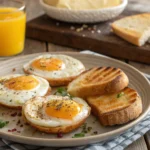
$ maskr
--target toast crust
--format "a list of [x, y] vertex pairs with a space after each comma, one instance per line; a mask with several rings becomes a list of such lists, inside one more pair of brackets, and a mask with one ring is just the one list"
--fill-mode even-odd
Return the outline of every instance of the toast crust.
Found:
[[111, 26], [114, 33], [122, 38], [127, 41], [133, 44], [138, 46], [142, 46], [140, 42], [140, 40], [142, 37], [144, 33], [139, 32], [135, 30], [126, 28], [116, 25], [116, 23], [122, 20], [124, 20], [129, 19], [129, 18], [134, 20], [134, 18], [141, 18], [145, 19], [145, 20], [150, 18], [150, 13], [143, 13], [145, 14], [140, 14], [131, 16], [125, 17], [121, 19], [114, 22], [114, 24], [113, 22]]
[[[0, 106], [3, 106], [8, 108], [21, 110], [22, 108], [22, 106], [10, 106], [6, 104], [0, 102]], [[51, 94], [51, 89], [50, 86], [47, 92], [44, 96], [47, 96]]]
[[112, 24], [112, 28], [114, 33], [122, 38], [127, 41], [138, 46], [141, 46], [139, 40], [142, 36], [142, 34], [138, 32], [131, 30], [122, 28], [117, 26], [118, 25]]
[[[73, 76], [65, 78], [53, 79], [55, 78], [45, 78], [41, 76], [38, 77], [41, 77], [47, 80], [50, 84], [50, 86], [55, 86], [53, 87], [57, 86], [55, 87], [60, 86], [64, 86], [68, 85], [71, 81], [78, 77], [79, 75], [75, 76]], [[22, 70], [27, 74], [34, 74], [32, 73], [31, 73], [28, 71], [24, 69]]]
[[[129, 95], [127, 104], [125, 101], [121, 101], [123, 102], [122, 105], [124, 106], [120, 106], [121, 104], [120, 99], [118, 103], [113, 103], [113, 105], [112, 107], [110, 103], [114, 100], [112, 99], [108, 99], [110, 101], [106, 101], [109, 103], [103, 104], [102, 105], [103, 98], [102, 100], [103, 96], [101, 99], [98, 100], [97, 98], [99, 97], [91, 97], [87, 98], [87, 101], [90, 106], [92, 110], [92, 113], [99, 118], [100, 123], [105, 126], [109, 126], [123, 124], [128, 122], [132, 120], [137, 118], [142, 112], [142, 102], [140, 97], [135, 90], [128, 88], [128, 87], [121, 91], [124, 92], [126, 89], [128, 92], [127, 94]], [[104, 105], [109, 108], [107, 111]], [[108, 95], [108, 97], [105, 97], [106, 99], [111, 95]], [[110, 104], [110, 108], [108, 107]], [[100, 103], [97, 102], [99, 101]], [[105, 108], [102, 108], [103, 107]]]
[[[82, 73], [81, 75], [71, 82], [68, 86], [68, 92], [73, 96], [85, 98], [89, 96], [101, 95], [105, 94], [114, 93], [119, 91], [123, 89], [128, 85], [129, 81], [127, 75], [121, 70], [116, 68], [110, 67], [102, 67], [98, 68], [96, 67]], [[86, 77], [87, 76], [89, 77]]]

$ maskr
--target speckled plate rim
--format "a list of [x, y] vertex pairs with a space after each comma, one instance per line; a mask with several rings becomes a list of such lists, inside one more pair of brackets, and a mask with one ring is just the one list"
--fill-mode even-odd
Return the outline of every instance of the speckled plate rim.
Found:
[[[138, 123], [147, 115], [150, 110], [150, 101], [148, 101], [149, 103], [146, 110], [143, 110], [142, 114], [135, 120], [127, 124], [126, 124], [120, 128], [113, 131], [109, 131], [108, 133], [105, 133], [97, 135], [79, 138], [55, 139], [45, 139], [41, 138], [27, 137], [18, 135], [14, 135], [7, 132], [0, 131], [0, 137], [3, 138], [13, 141], [22, 143], [27, 144], [42, 146], [63, 147], [79, 146], [87, 144], [89, 144], [89, 140], [91, 145], [91, 143], [94, 143], [99, 142], [116, 136], [121, 134], [132, 127]], [[44, 53], [38, 53], [27, 55], [22, 56], [18, 56], [15, 58], [1, 62], [0, 65], [5, 65], [11, 62], [12, 61], [16, 61], [16, 59], [23, 59], [24, 57], [41, 55], [50, 53], [51, 54], [56, 54], [73, 55], [75, 56], [80, 55], [91, 58], [92, 57], [104, 59], [111, 61], [115, 63], [119, 63], [119, 64], [129, 68], [130, 70], [134, 70], [138, 75], [141, 79], [146, 81], [149, 87], [150, 87], [150, 83], [148, 80], [140, 71], [133, 67], [125, 63], [118, 60], [113, 59], [113, 58], [102, 56], [98, 56], [90, 54], [84, 54], [76, 52], [48, 52]], [[150, 93], [148, 93], [148, 94], [150, 98]]]

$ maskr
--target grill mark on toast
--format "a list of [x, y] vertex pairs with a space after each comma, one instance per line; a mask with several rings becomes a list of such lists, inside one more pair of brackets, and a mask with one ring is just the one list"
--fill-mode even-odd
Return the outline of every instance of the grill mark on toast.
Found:
[[90, 74], [94, 72], [97, 68], [92, 68], [86, 71], [85, 72], [83, 75], [84, 80], [82, 80], [82, 83], [86, 83], [88, 80], [90, 76]]
[[108, 69], [113, 68], [109, 66], [105, 68], [107, 69], [105, 70], [110, 70]]
[[99, 82], [103, 80], [104, 80], [104, 79], [107, 75], [108, 74], [112, 71], [112, 68], [107, 69], [109, 68], [107, 68], [105, 69], [101, 72], [97, 72], [97, 76], [93, 77], [93, 79], [91, 83]]
[[95, 72], [90, 78], [89, 82], [92, 81], [91, 84], [95, 79], [100, 78], [100, 80], [103, 78], [100, 74], [104, 72], [106, 68], [103, 68], [97, 71], [95, 71]]
[[114, 68], [113, 67], [111, 71], [110, 69], [110, 72], [104, 76], [103, 81], [111, 80], [112, 79], [116, 76], [118, 75], [119, 77], [120, 74], [121, 73]]
[[126, 87], [122, 90], [125, 91], [129, 89], [130, 88]]
[[130, 100], [130, 103], [134, 103], [136, 101], [135, 97], [134, 99]]
[[114, 76], [116, 76], [116, 74], [120, 75], [118, 74], [122, 71], [121, 70], [116, 68], [110, 67], [105, 68], [103, 67], [102, 69], [98, 71], [96, 69], [94, 75], [91, 76], [88, 81], [91, 82], [89, 81], [93, 81], [90, 83], [93, 83], [103, 81], [108, 79], [108, 77], [109, 79], [111, 75]]
[[98, 69], [94, 70], [94, 73], [88, 78], [88, 82], [93, 81], [93, 79], [97, 78], [99, 75], [99, 74], [103, 72], [106, 68], [102, 67], [99, 67], [101, 68], [96, 68]]
[[120, 69], [111, 67], [98, 67], [96, 68], [97, 67], [90, 69], [86, 72], [85, 73], [85, 79], [81, 82], [84, 84], [89, 84], [93, 83], [92, 84], [97, 82], [101, 82], [109, 80], [113, 80], [115, 77], [116, 75], [116, 77], [120, 75], [121, 75], [122, 71]]
[[107, 69], [109, 71], [105, 73], [107, 74], [102, 75], [105, 77], [109, 75], [112, 70], [113, 72], [115, 68], [109, 67], [111, 68]]
[[126, 89], [122, 92], [128, 93], [126, 94], [131, 93], [136, 93], [134, 90]]
[[112, 80], [115, 76], [117, 76], [121, 75], [121, 71], [120, 70], [117, 70], [113, 71], [108, 75], [104, 78], [104, 81], [108, 80]]
[[126, 96], [127, 95], [129, 97], [137, 96], [137, 93], [133, 91], [129, 91], [131, 92], [124, 92]]
[[137, 95], [137, 93], [133, 92], [129, 92], [131, 93], [125, 93], [127, 96], [131, 98], [132, 97], [136, 97]]
[[127, 87], [122, 91], [128, 93], [132, 92], [136, 93], [135, 90], [131, 89]]
[[127, 88], [122, 91], [130, 98], [137, 97], [137, 92], [132, 89]]
[[127, 87], [127, 89], [126, 87], [123, 91], [128, 99], [130, 103], [133, 103], [136, 99], [138, 95], [137, 92], [132, 89], [131, 89]]
[[[113, 70], [118, 70], [118, 68], [113, 68]], [[120, 70], [120, 69], [119, 68], [119, 70]]]
[[89, 74], [89, 76], [92, 72], [92, 74], [97, 70], [100, 68], [94, 68], [90, 69], [88, 72], [87, 70], [87, 74]]

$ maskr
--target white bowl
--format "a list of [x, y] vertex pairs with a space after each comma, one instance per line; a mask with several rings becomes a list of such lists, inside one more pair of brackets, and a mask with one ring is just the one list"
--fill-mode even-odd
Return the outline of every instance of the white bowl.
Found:
[[100, 9], [86, 10], [71, 10], [62, 8], [58, 8], [51, 6], [47, 4], [42, 0], [40, 0], [40, 3], [42, 7], [46, 13], [46, 14], [52, 18], [62, 21], [68, 22], [79, 23], [92, 23], [106, 21], [118, 16], [118, 15], [122, 13], [126, 6], [128, 2], [128, 0], [122, 0], [122, 3], [120, 5], [113, 7]]

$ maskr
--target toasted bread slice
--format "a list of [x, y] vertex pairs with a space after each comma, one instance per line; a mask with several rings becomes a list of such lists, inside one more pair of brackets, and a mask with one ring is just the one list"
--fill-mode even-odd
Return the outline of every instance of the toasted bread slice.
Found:
[[112, 25], [113, 32], [122, 38], [133, 44], [138, 45], [136, 46], [141, 46], [145, 44], [145, 42], [147, 42], [150, 37], [150, 13], [146, 13], [144, 14], [140, 14], [127, 17], [121, 19], [114, 22]]
[[121, 69], [110, 67], [102, 67], [96, 68], [96, 67], [89, 70], [88, 70], [83, 73], [69, 84], [68, 87], [68, 91], [71, 95], [84, 98], [90, 96], [101, 95], [110, 93], [114, 93], [119, 91], [123, 89], [128, 85], [129, 81], [127, 76]]
[[123, 124], [135, 119], [141, 114], [142, 110], [142, 102], [140, 97], [136, 91], [128, 87], [123, 90], [114, 94], [107, 94], [107, 95], [91, 97], [87, 98], [87, 101], [90, 106], [91, 106], [93, 114], [99, 118], [101, 124], [105, 126], [110, 126], [119, 124]]

